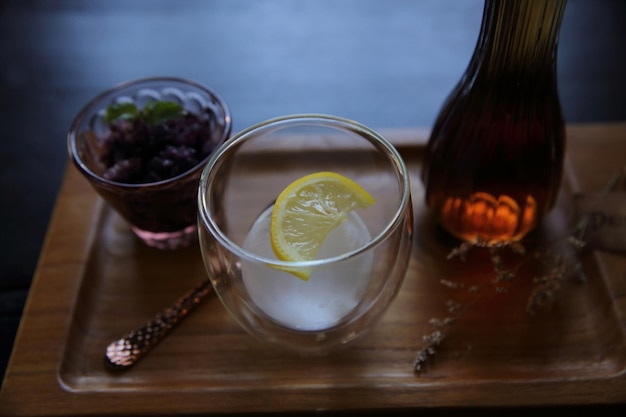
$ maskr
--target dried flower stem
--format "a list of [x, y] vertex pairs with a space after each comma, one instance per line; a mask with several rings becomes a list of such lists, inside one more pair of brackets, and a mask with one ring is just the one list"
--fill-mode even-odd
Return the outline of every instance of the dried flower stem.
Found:
[[[494, 272], [493, 284], [497, 293], [505, 293], [509, 287], [505, 286], [515, 280], [517, 272], [525, 265], [531, 262], [538, 266], [542, 266], [547, 269], [546, 273], [532, 279], [536, 285], [531, 292], [526, 307], [526, 313], [533, 315], [538, 307], [546, 304], [549, 300], [553, 300], [562, 288], [564, 283], [571, 277], [585, 278], [579, 258], [580, 251], [585, 246], [583, 237], [579, 232], [564, 239], [568, 245], [563, 254], [557, 254], [552, 249], [561, 239], [549, 243], [529, 253], [520, 241], [488, 248]], [[465, 283], [448, 279], [443, 279], [439, 282], [449, 290], [456, 291], [464, 289], [469, 293], [475, 295], [472, 301], [464, 305], [450, 300], [446, 301], [445, 306], [450, 315], [442, 319], [432, 318], [428, 321], [433, 331], [421, 337], [425, 345], [417, 351], [413, 365], [415, 372], [419, 373], [423, 371], [433, 358], [448, 335], [452, 325], [468, 311], [479, 300], [481, 288], [476, 284], [466, 287]], [[463, 242], [457, 247], [452, 249], [447, 256], [448, 260], [456, 258], [464, 262], [472, 249], [479, 247], [485, 248], [485, 245]], [[504, 249], [510, 250], [521, 257], [520, 262], [510, 268], [506, 266], [500, 252]], [[575, 232], [580, 231], [577, 227]]]

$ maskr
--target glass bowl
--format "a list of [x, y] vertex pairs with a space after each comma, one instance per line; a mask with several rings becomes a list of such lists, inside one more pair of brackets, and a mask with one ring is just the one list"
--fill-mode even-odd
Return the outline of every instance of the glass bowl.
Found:
[[[232, 126], [231, 113], [225, 101], [214, 90], [190, 80], [168, 77], [139, 79], [121, 84], [100, 94], [85, 105], [72, 122], [68, 135], [68, 148], [70, 157], [74, 164], [104, 200], [111, 206], [129, 223], [132, 230], [145, 244], [161, 249], [176, 249], [197, 242], [197, 188], [201, 172], [214, 150], [230, 136]], [[106, 118], [107, 110], [111, 106], [129, 105], [147, 113], [147, 108], [160, 102], [170, 102], [180, 104], [186, 113], [198, 116], [191, 121], [172, 122], [155, 134], [147, 132], [149, 123], [137, 125], [127, 137], [122, 133], [131, 129], [128, 123], [115, 128]], [[152, 173], [132, 182], [114, 176], [129, 166]], [[118, 156], [113, 164], [111, 155], [121, 154], [120, 135], [125, 142], [123, 150], [130, 156]], [[200, 126], [199, 133], [192, 129], [193, 122]], [[119, 141], [113, 145], [114, 138]], [[195, 133], [187, 134], [191, 130]]]

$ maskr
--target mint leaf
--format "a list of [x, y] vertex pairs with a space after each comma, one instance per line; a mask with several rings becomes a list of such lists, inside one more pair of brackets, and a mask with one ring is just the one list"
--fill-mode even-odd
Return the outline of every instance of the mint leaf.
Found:
[[153, 125], [157, 125], [172, 119], [180, 117], [184, 112], [184, 108], [178, 103], [167, 101], [160, 101], [156, 102], [149, 102], [141, 112], [141, 118], [148, 124]]
[[119, 103], [108, 106], [105, 112], [104, 121], [109, 124], [121, 120], [141, 120], [150, 125], [158, 125], [162, 123], [179, 117], [184, 114], [184, 109], [179, 103], [168, 101], [151, 101], [140, 111], [134, 103]]
[[138, 113], [138, 109], [134, 103], [116, 103], [118, 104], [113, 104], [107, 107], [104, 118], [105, 123], [111, 123], [118, 120], [131, 120], [136, 117]]

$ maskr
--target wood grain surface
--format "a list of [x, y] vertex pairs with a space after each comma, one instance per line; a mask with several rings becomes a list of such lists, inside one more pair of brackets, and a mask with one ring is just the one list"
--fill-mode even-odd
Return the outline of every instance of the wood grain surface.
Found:
[[[267, 347], [241, 331], [215, 297], [200, 307], [142, 361], [126, 373], [108, 372], [101, 363], [107, 343], [152, 317], [205, 276], [197, 247], [166, 254], [140, 245], [123, 222], [98, 197], [72, 166], [67, 168], [0, 395], [0, 416], [136, 415], [171, 414], [200, 415], [267, 412], [363, 412], [382, 409], [382, 413], [475, 408], [621, 404], [626, 403], [626, 256], [584, 250], [578, 258], [588, 281], [565, 280], [556, 296], [531, 315], [525, 310], [535, 285], [532, 279], [544, 266], [521, 267], [512, 283], [494, 283], [493, 266], [484, 252], [471, 253], [467, 260], [445, 260], [454, 243], [441, 234], [423, 206], [419, 168], [426, 131], [401, 129], [384, 132], [403, 154], [411, 172], [416, 221], [415, 242], [410, 268], [398, 298], [380, 323], [355, 346], [327, 357], [303, 358]], [[570, 223], [572, 193], [600, 190], [611, 175], [626, 165], [626, 123], [570, 126], [568, 130], [568, 165], [560, 200], [543, 231], [527, 246], [531, 253], [547, 248], [562, 256], [561, 246], [553, 243], [551, 232], [562, 237]], [[418, 351], [428, 347], [428, 336], [438, 329], [446, 336], [419, 373], [412, 367]], [[449, 325], [440, 324], [447, 317], [455, 317]]]

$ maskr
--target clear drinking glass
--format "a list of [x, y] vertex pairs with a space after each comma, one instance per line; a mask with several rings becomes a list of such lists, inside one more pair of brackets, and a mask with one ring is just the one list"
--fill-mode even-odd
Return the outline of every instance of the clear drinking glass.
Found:
[[[197, 189], [200, 175], [212, 152], [230, 136], [232, 124], [230, 111], [226, 103], [216, 92], [200, 84], [180, 78], [162, 77], [141, 79], [121, 84], [102, 93], [86, 104], [73, 121], [68, 136], [68, 147], [71, 160], [99, 194], [129, 223], [133, 232], [147, 245], [161, 249], [175, 249], [189, 245], [197, 241]], [[186, 112], [199, 116], [207, 126], [202, 137], [193, 139], [195, 144], [204, 150], [194, 166], [171, 177], [137, 183], [119, 182], [106, 176], [106, 171], [111, 168], [103, 161], [110, 150], [105, 139], [111, 130], [111, 125], [105, 121], [106, 109], [111, 105], [123, 103], [133, 104], [140, 109], [161, 101], [175, 102], [182, 106]], [[134, 137], [133, 149], [151, 149], [145, 153], [152, 153], [154, 139], [147, 135]], [[168, 157], [159, 157], [163, 164], [172, 164], [175, 159]], [[178, 151], [172, 145], [165, 153]], [[191, 148], [187, 147], [179, 152], [186, 152]]]
[[[326, 115], [294, 115], [273, 119], [253, 126], [232, 137], [216, 151], [203, 171], [198, 194], [200, 244], [207, 271], [216, 292], [229, 313], [245, 330], [259, 339], [306, 354], [321, 354], [353, 341], [371, 327], [383, 314], [398, 293], [410, 258], [413, 225], [409, 178], [406, 166], [395, 148], [380, 134], [356, 122]], [[289, 262], [276, 260], [269, 239], [269, 215], [275, 199], [286, 186], [302, 176], [319, 171], [332, 171], [352, 179], [375, 198], [375, 205], [357, 211], [349, 229], [337, 227], [321, 246], [319, 256], [328, 241], [338, 246], [348, 242], [343, 253], [304, 262]], [[313, 271], [307, 282], [284, 270], [296, 267]]]

